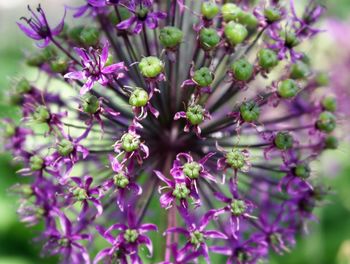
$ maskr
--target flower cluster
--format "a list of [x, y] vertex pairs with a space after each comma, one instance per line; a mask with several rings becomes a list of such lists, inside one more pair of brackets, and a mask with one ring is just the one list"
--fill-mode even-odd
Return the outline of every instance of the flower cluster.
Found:
[[[41, 238], [45, 241], [44, 252], [61, 255], [62, 263], [140, 263], [144, 261], [169, 263], [193, 263], [202, 259], [206, 262], [250, 264], [267, 258], [272, 250], [281, 254], [293, 246], [295, 236], [300, 233], [308, 220], [314, 219], [312, 212], [328, 191], [315, 180], [311, 164], [326, 150], [337, 148], [338, 141], [334, 133], [339, 115], [336, 98], [331, 94], [325, 74], [312, 69], [312, 60], [303, 51], [301, 43], [308, 41], [319, 32], [315, 24], [325, 9], [311, 1], [303, 13], [296, 12], [293, 1], [258, 1], [136, 0], [87, 0], [83, 6], [72, 8], [76, 26], [68, 26], [63, 19], [57, 27], [51, 28], [41, 7], [36, 12], [29, 8], [31, 18], [22, 18], [19, 27], [28, 37], [41, 42], [42, 49], [27, 56], [27, 64], [38, 69], [41, 77], [51, 80], [42, 88], [24, 78], [18, 81], [10, 94], [11, 102], [19, 106], [23, 116], [22, 123], [7, 119], [3, 121], [5, 146], [24, 167], [18, 173], [30, 179], [28, 184], [18, 184], [13, 189], [21, 194], [19, 214], [23, 222], [33, 225], [43, 221], [44, 229]], [[101, 249], [101, 237], [110, 244]]]

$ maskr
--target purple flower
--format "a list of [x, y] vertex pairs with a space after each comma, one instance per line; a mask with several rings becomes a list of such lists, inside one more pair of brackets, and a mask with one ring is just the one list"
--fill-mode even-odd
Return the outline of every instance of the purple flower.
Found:
[[66, 14], [66, 10], [63, 17], [60, 22], [55, 28], [51, 28], [49, 25], [44, 12], [40, 5], [37, 8], [37, 14], [31, 9], [28, 4], [28, 9], [32, 16], [30, 19], [21, 16], [21, 20], [24, 20], [28, 26], [22, 24], [17, 22], [17, 24], [22, 31], [29, 37], [35, 40], [43, 40], [43, 43], [38, 43], [37, 45], [42, 48], [45, 47], [52, 41], [53, 37], [59, 35], [63, 29], [64, 25], [64, 21]]
[[81, 80], [86, 79], [85, 83], [80, 90], [80, 94], [84, 94], [91, 90], [96, 82], [97, 82], [106, 87], [113, 78], [118, 79], [124, 77], [124, 71], [128, 69], [124, 66], [124, 62], [122, 62], [110, 65], [106, 65], [108, 57], [109, 44], [106, 42], [101, 52], [101, 53], [91, 47], [87, 50], [80, 48], [75, 48], [76, 53], [78, 54], [81, 59], [81, 63], [84, 68], [80, 71], [76, 71], [70, 72], [64, 75], [64, 78], [77, 80]]

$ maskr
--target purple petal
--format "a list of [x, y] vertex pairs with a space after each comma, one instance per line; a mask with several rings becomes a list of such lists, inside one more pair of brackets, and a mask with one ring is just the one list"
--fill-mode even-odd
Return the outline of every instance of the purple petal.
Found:
[[74, 72], [70, 72], [64, 75], [64, 78], [71, 79], [81, 80], [84, 79], [84, 75], [82, 71], [76, 71]]
[[171, 180], [170, 180], [165, 177], [160, 171], [154, 170], [154, 172], [159, 179], [164, 182], [169, 186], [172, 186], [173, 188], [174, 184]]
[[222, 239], [228, 239], [228, 237], [224, 234], [218, 231], [214, 230], [207, 230], [209, 231], [205, 231], [202, 233], [206, 236], [210, 238], [212, 238], [217, 239], [215, 238]]
[[186, 113], [182, 111], [181, 112], [177, 112], [174, 117], [174, 120], [177, 120], [181, 118], [186, 118]]
[[142, 233], [150, 231], [157, 231], [158, 229], [158, 227], [154, 224], [146, 223], [148, 224], [143, 224], [137, 229], [141, 232], [139, 233]]
[[60, 22], [56, 27], [52, 29], [52, 35], [55, 36], [59, 34], [60, 34], [64, 27], [64, 22], [66, 15], [67, 11], [66, 13], [66, 8], [65, 8], [63, 17], [62, 18]]
[[18, 27], [19, 25], [20, 30], [24, 32], [27, 36], [35, 40], [39, 40], [44, 39], [39, 35], [38, 35], [35, 31], [30, 28], [25, 26], [18, 22], [17, 23]]
[[153, 253], [153, 248], [152, 241], [147, 236], [143, 235], [139, 235], [138, 239], [137, 240], [139, 243], [144, 244], [145, 244], [148, 249], [150, 254], [149, 256], [151, 257]]
[[118, 62], [120, 63], [113, 64], [104, 68], [103, 68], [102, 72], [105, 74], [110, 74], [121, 70], [125, 68], [124, 63], [125, 62]]
[[121, 30], [125, 30], [131, 27], [132, 24], [136, 21], [136, 17], [134, 16], [130, 18], [123, 21], [118, 24], [117, 25], [117, 29]]

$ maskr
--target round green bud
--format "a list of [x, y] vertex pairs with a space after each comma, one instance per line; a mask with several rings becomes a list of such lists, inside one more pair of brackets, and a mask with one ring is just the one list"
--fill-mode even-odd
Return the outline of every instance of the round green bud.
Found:
[[286, 150], [292, 148], [294, 143], [294, 140], [292, 136], [289, 132], [278, 132], [274, 139], [274, 144], [276, 147], [277, 148], [281, 150]]
[[47, 122], [50, 118], [50, 114], [46, 106], [40, 105], [38, 106], [37, 106], [33, 114], [33, 120], [39, 123], [47, 123]]
[[136, 88], [131, 94], [129, 99], [129, 103], [131, 106], [138, 107], [142, 107], [146, 105], [149, 100], [149, 96], [147, 92], [144, 89], [140, 88]]
[[306, 179], [310, 177], [311, 170], [309, 165], [301, 163], [302, 164], [297, 164], [293, 169], [294, 175], [303, 179]]
[[245, 40], [248, 35], [248, 32], [245, 26], [241, 24], [236, 23], [232, 21], [225, 25], [224, 32], [226, 38], [231, 45], [234, 46], [241, 43]]
[[300, 44], [300, 41], [295, 33], [296, 32], [290, 31], [288, 32], [286, 32], [284, 37], [285, 41], [285, 45], [290, 48], [292, 48]]
[[53, 60], [50, 63], [50, 67], [53, 72], [58, 73], [62, 73], [66, 72], [68, 68], [68, 64], [66, 60], [62, 58], [57, 58], [59, 59]]
[[258, 21], [257, 19], [252, 13], [243, 11], [239, 13], [238, 18], [238, 22], [244, 25], [249, 29], [251, 30], [256, 29], [256, 28], [258, 25]]
[[337, 108], [337, 101], [335, 97], [331, 96], [328, 96], [324, 98], [323, 99], [321, 103], [322, 106], [324, 110], [331, 112], [335, 112]]
[[91, 94], [87, 93], [82, 98], [82, 108], [84, 112], [90, 114], [94, 114], [98, 111], [100, 107], [100, 103], [97, 97]]
[[299, 61], [292, 65], [290, 74], [290, 78], [295, 79], [303, 79], [310, 75], [310, 69], [308, 65], [302, 61]]
[[148, 57], [142, 58], [142, 59], [139, 64], [139, 69], [142, 75], [147, 78], [154, 78], [158, 76], [159, 74], [163, 72], [164, 66], [162, 61], [156, 57], [152, 56], [150, 56]]
[[281, 19], [281, 11], [275, 8], [269, 7], [271, 8], [265, 8], [264, 13], [265, 18], [268, 23], [273, 23]]
[[212, 72], [211, 72], [209, 68], [205, 67], [203, 67], [194, 72], [193, 81], [198, 85], [201, 87], [206, 87], [211, 85], [214, 77]]
[[238, 19], [239, 15], [242, 11], [238, 6], [232, 3], [227, 3], [223, 5], [221, 10], [224, 21], [226, 21], [226, 22], [235, 20], [236, 21]]
[[260, 109], [258, 105], [253, 101], [249, 101], [251, 102], [244, 102], [240, 107], [240, 114], [243, 120], [248, 123], [253, 122], [258, 120], [260, 115]]
[[37, 155], [32, 156], [29, 160], [29, 165], [31, 170], [33, 171], [37, 171], [42, 169], [44, 164], [44, 160], [39, 156]]
[[274, 67], [277, 66], [278, 63], [278, 59], [277, 55], [273, 50], [269, 49], [261, 49], [258, 54], [258, 60], [259, 64], [263, 69], [268, 70], [269, 70]]
[[316, 84], [320, 86], [328, 86], [329, 84], [329, 76], [328, 74], [324, 72], [321, 72], [316, 75], [315, 80]]
[[188, 108], [186, 112], [186, 116], [189, 121], [192, 125], [198, 125], [202, 123], [204, 119], [204, 111], [205, 111], [202, 106], [198, 105], [194, 105], [189, 107]]
[[88, 195], [85, 189], [78, 187], [77, 187], [73, 189], [72, 193], [75, 198], [79, 201], [83, 201], [87, 199], [88, 197]]
[[64, 157], [66, 157], [70, 155], [73, 151], [74, 150], [74, 146], [72, 142], [66, 139], [64, 139], [59, 143], [57, 145], [57, 150], [60, 155]]
[[320, 114], [316, 123], [316, 127], [321, 131], [328, 133], [332, 132], [336, 127], [336, 118], [331, 112], [325, 111]]
[[122, 149], [127, 152], [132, 152], [138, 149], [141, 143], [139, 138], [134, 135], [130, 133], [125, 133], [122, 137], [121, 139], [122, 143]]
[[324, 142], [325, 146], [324, 145], [325, 149], [331, 149], [333, 150], [338, 148], [339, 144], [339, 143], [338, 139], [334, 136], [330, 136], [326, 137]]
[[190, 193], [190, 191], [187, 187], [185, 183], [176, 183], [175, 187], [172, 193], [172, 195], [178, 199], [186, 199]]
[[28, 66], [35, 67], [39, 67], [45, 62], [42, 55], [41, 54], [37, 54], [36, 53], [29, 55], [30, 56], [26, 59], [26, 63]]
[[114, 182], [115, 185], [120, 188], [124, 188], [129, 184], [129, 180], [125, 175], [125, 174], [121, 172], [121, 173], [116, 174], [113, 178]]
[[83, 30], [84, 30], [84, 26], [75, 26], [77, 27], [73, 27], [68, 30], [67, 34], [69, 39], [75, 43], [77, 44], [78, 42], [80, 45], [81, 41], [80, 36]]
[[298, 85], [294, 80], [290, 79], [286, 79], [280, 83], [277, 89], [277, 92], [280, 97], [287, 99], [294, 97], [298, 93], [299, 89]]
[[96, 28], [91, 27], [87, 27], [83, 29], [80, 34], [79, 39], [81, 43], [87, 46], [95, 46], [99, 44], [100, 38], [100, 31]]
[[240, 216], [245, 213], [247, 207], [245, 202], [242, 200], [234, 199], [231, 203], [230, 207], [232, 215], [236, 216]]
[[177, 46], [182, 42], [183, 36], [183, 32], [179, 29], [177, 27], [167, 26], [160, 30], [160, 36], [159, 34], [160, 43], [166, 48], [173, 48]]
[[236, 170], [241, 169], [246, 165], [246, 158], [244, 154], [241, 150], [236, 149], [232, 149], [232, 150], [226, 153], [225, 158], [225, 162], [232, 168]]
[[32, 88], [28, 80], [24, 78], [23, 78], [17, 82], [15, 89], [17, 93], [21, 94], [25, 94], [31, 91]]
[[4, 135], [9, 138], [10, 137], [14, 136], [16, 132], [17, 129], [16, 126], [11, 123], [5, 123], [4, 131]]
[[195, 162], [188, 162], [184, 164], [183, 169], [184, 174], [188, 177], [192, 179], [195, 179], [199, 177], [201, 168], [199, 163]]
[[214, 2], [203, 2], [201, 6], [201, 13], [205, 19], [206, 18], [208, 20], [212, 20], [219, 12], [220, 11], [218, 5]]
[[126, 241], [130, 243], [134, 243], [138, 239], [139, 235], [138, 231], [134, 229], [128, 229], [126, 230], [125, 231], [124, 236], [123, 236]]
[[204, 235], [198, 230], [193, 231], [195, 232], [190, 233], [190, 240], [191, 244], [192, 244], [197, 247], [199, 247], [202, 242], [203, 244], [204, 240]]
[[199, 37], [199, 41], [202, 48], [207, 51], [212, 49], [216, 47], [219, 43], [220, 41], [220, 37], [216, 30], [212, 28], [203, 28], [200, 30]]
[[249, 63], [246, 59], [241, 59], [236, 61], [231, 65], [231, 69], [236, 80], [242, 81], [246, 81], [250, 79], [252, 77], [253, 71], [253, 65]]

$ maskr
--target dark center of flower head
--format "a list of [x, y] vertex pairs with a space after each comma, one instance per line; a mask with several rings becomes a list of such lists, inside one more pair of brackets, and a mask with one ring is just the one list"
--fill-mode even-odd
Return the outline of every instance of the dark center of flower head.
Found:
[[146, 20], [149, 10], [145, 6], [141, 5], [142, 6], [138, 6], [136, 10], [136, 12], [138, 19], [142, 21]]
[[241, 249], [237, 249], [235, 253], [236, 258], [239, 262], [240, 263], [249, 263], [247, 262], [251, 260], [251, 257], [249, 253], [245, 250], [240, 248]]

